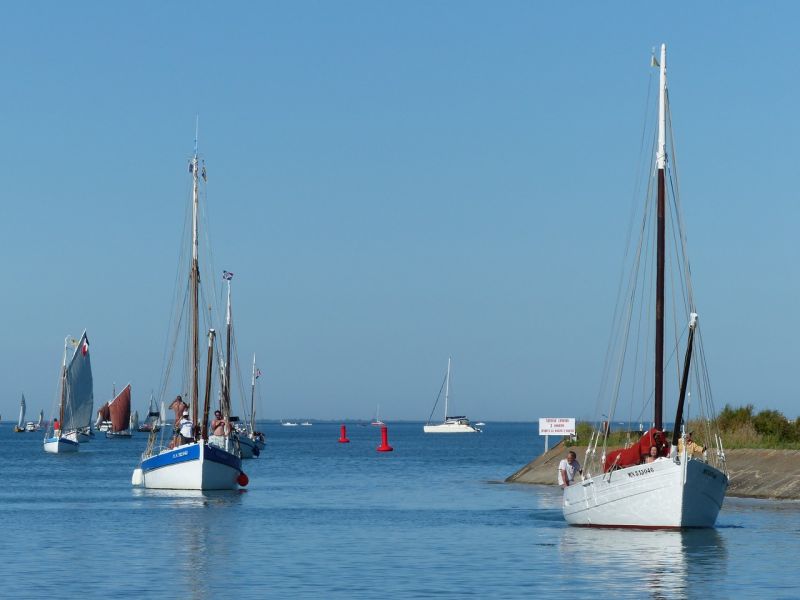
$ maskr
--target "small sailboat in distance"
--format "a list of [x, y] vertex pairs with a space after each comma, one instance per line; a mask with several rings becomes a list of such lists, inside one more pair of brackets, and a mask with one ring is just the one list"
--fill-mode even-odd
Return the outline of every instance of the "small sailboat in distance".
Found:
[[25, 397], [23, 392], [20, 403], [20, 409], [18, 421], [14, 428], [15, 432], [25, 432], [25, 424], [26, 402]]
[[[78, 452], [79, 447], [78, 437], [81, 430], [86, 428], [90, 422], [93, 402], [93, 383], [88, 339], [85, 330], [79, 340], [70, 337], [66, 337], [60, 379], [60, 390], [58, 404], [58, 420], [49, 426], [44, 441], [44, 451], [50, 453]], [[69, 347], [74, 345], [74, 351], [68, 364], [66, 361]]]
[[465, 416], [448, 416], [451, 364], [451, 358], [448, 356], [448, 364], [445, 379], [442, 385], [445, 389], [445, 403], [444, 420], [442, 423], [434, 424], [430, 421], [439, 399], [442, 390], [441, 387], [427, 424], [423, 428], [424, 433], [469, 433], [480, 432], [481, 430], [472, 425]]
[[375, 426], [382, 426], [386, 424], [381, 420], [379, 414], [380, 410], [380, 406], [379, 403], [376, 407], [375, 417], [371, 423], [370, 424], [370, 425]]
[[131, 386], [129, 383], [122, 391], [109, 402], [108, 407], [110, 415], [111, 427], [106, 432], [106, 438], [121, 439], [131, 438], [132, 434], [130, 429], [131, 407]]

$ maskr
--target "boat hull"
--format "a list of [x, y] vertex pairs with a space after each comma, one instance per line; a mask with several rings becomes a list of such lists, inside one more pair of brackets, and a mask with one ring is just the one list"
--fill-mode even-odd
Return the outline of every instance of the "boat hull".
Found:
[[210, 490], [232, 490], [238, 488], [238, 477], [242, 473], [240, 457], [212, 445], [204, 443], [192, 443], [168, 450], [143, 460], [140, 466], [141, 472], [141, 486], [147, 489]]
[[471, 425], [456, 423], [441, 423], [443, 424], [429, 425], [424, 425], [423, 429], [424, 433], [476, 433], [481, 431]]
[[721, 471], [700, 460], [684, 460], [679, 463], [664, 457], [652, 463], [633, 466], [585, 479], [564, 489], [563, 512], [565, 520], [571, 525], [579, 526], [672, 529], [713, 527], [723, 503], [728, 484], [728, 477]]
[[242, 459], [251, 459], [259, 456], [265, 445], [263, 441], [259, 440], [254, 440], [246, 435], [241, 435], [238, 440], [240, 450]]
[[44, 442], [44, 448], [45, 452], [58, 454], [59, 453], [74, 453], [79, 451], [79, 443], [66, 437], [58, 436], [60, 437], [54, 437], [46, 438]]

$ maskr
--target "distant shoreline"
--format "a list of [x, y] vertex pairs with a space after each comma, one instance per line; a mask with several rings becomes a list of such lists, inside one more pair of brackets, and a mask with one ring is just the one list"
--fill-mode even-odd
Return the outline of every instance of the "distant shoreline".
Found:
[[[800, 500], [800, 450], [754, 449], [733, 449], [725, 451], [730, 479], [730, 484], [727, 495], [731, 497], [754, 498], [782, 500]], [[560, 441], [553, 449], [531, 461], [506, 479], [505, 482], [547, 485], [556, 485], [556, 473], [558, 464], [569, 449]], [[575, 451], [580, 461], [587, 450], [585, 446], [568, 447]]]

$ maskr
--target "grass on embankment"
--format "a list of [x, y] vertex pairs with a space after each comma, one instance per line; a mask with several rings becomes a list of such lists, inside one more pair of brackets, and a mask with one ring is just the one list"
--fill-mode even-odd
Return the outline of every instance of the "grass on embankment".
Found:
[[[753, 405], [736, 408], [726, 405], [717, 418], [723, 444], [726, 449], [769, 449], [800, 450], [800, 418], [791, 421], [778, 411], [772, 410], [763, 410], [755, 415]], [[639, 438], [638, 432], [612, 431], [609, 435], [608, 446], [627, 446]], [[586, 422], [579, 422], [576, 431], [579, 444], [586, 444], [590, 438], [593, 426]], [[687, 431], [694, 431], [698, 434], [704, 429], [700, 421], [689, 421]], [[698, 443], [707, 445], [704, 439], [695, 439]]]

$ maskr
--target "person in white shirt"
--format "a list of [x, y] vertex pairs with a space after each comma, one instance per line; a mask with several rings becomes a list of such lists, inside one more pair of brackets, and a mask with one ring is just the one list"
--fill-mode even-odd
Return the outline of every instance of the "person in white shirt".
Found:
[[558, 469], [558, 484], [563, 488], [567, 487], [574, 484], [574, 478], [576, 473], [583, 473], [580, 464], [574, 451], [569, 451], [566, 458], [560, 461]]
[[194, 438], [193, 424], [189, 417], [188, 410], [185, 410], [179, 424], [180, 445], [192, 443], [195, 441]]

